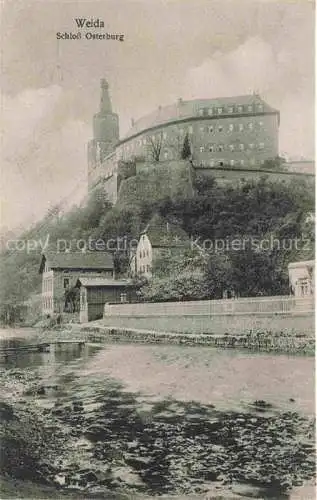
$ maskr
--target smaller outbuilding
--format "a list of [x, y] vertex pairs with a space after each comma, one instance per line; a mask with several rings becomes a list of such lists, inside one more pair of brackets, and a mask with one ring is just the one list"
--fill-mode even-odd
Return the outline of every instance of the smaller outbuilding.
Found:
[[100, 278], [79, 278], [75, 286], [80, 289], [80, 323], [101, 319], [103, 316], [104, 307], [106, 303], [121, 303], [132, 302], [136, 300], [136, 287], [131, 281], [122, 279], [120, 280]]

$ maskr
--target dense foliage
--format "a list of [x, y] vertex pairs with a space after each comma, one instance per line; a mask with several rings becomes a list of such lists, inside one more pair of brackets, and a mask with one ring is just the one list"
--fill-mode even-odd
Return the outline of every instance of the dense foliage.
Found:
[[[144, 288], [144, 297], [150, 300], [167, 300], [212, 297], [221, 297], [224, 290], [234, 290], [239, 296], [267, 295], [288, 293], [287, 265], [290, 261], [313, 258], [314, 225], [312, 215], [314, 211], [314, 190], [304, 182], [270, 182], [265, 176], [258, 182], [242, 182], [238, 185], [219, 186], [214, 179], [204, 179], [197, 177], [195, 181], [195, 194], [162, 199], [156, 202], [144, 200], [136, 206], [120, 207], [111, 205], [102, 190], [96, 191], [83, 206], [75, 207], [67, 213], [50, 213], [39, 223], [18, 238], [23, 242], [19, 249], [5, 245], [2, 254], [0, 301], [2, 305], [2, 316], [11, 308], [25, 301], [31, 294], [40, 290], [40, 276], [38, 272], [41, 253], [46, 250], [66, 250], [79, 251], [83, 248], [90, 250], [108, 250], [114, 253], [117, 276], [127, 272], [131, 246], [135, 248], [139, 233], [154, 213], [158, 213], [172, 223], [176, 223], [185, 230], [189, 237], [190, 244], [187, 255], [165, 257], [165, 261], [154, 265], [162, 270], [156, 273], [152, 283]], [[28, 241], [35, 242], [30, 250], [25, 246]], [[197, 254], [202, 261], [196, 266]], [[96, 244], [101, 239], [105, 246]]]

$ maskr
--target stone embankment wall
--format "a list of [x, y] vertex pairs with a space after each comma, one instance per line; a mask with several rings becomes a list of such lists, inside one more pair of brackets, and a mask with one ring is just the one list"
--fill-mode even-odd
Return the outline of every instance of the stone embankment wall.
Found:
[[177, 344], [187, 346], [199, 345], [220, 348], [230, 348], [247, 349], [255, 351], [274, 352], [279, 352], [293, 354], [299, 354], [314, 355], [315, 339], [302, 336], [298, 336], [282, 334], [278, 335], [274, 335], [271, 331], [251, 332], [245, 335], [236, 336], [232, 335], [184, 334], [133, 329], [131, 328], [114, 328], [96, 325], [92, 326], [86, 325], [80, 329], [85, 335], [86, 341], [96, 343], [110, 342], [111, 343], [131, 343], [166, 344]]

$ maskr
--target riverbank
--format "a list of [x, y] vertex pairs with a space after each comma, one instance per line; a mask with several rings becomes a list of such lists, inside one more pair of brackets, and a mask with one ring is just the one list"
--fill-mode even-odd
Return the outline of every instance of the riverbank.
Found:
[[[192, 346], [205, 346], [224, 349], [236, 349], [254, 352], [267, 352], [311, 356], [315, 356], [315, 338], [307, 335], [303, 332], [282, 331], [278, 332], [258, 329], [250, 330], [240, 335], [232, 335], [228, 333], [223, 335], [165, 332], [127, 328], [105, 326], [102, 319], [94, 322], [83, 324], [70, 323], [50, 330], [43, 328], [26, 328], [23, 337], [39, 342], [56, 342], [66, 340], [72, 340], [76, 342], [87, 342], [100, 344], [107, 343], [113, 344], [128, 343], [155, 344], [166, 344]], [[15, 330], [5, 329], [0, 334], [0, 338], [14, 338]]]

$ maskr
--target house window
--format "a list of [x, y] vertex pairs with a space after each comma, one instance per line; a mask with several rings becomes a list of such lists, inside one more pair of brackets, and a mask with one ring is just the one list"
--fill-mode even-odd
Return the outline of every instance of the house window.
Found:
[[214, 109], [210, 108], [208, 110], [208, 114], [210, 117], [213, 113], [213, 110]]
[[215, 162], [213, 161], [215, 160], [210, 160], [209, 162], [209, 166], [212, 167], [214, 167]]
[[218, 164], [219, 162], [219, 166], [222, 166], [220, 167], [224, 166], [224, 160], [222, 159], [220, 160], [219, 160]]
[[243, 124], [239, 124], [239, 131], [243, 131], [244, 129], [244, 125]]
[[240, 165], [243, 166], [244, 166], [244, 160], [242, 160], [244, 159], [240, 160]]
[[229, 106], [228, 109], [228, 113], [232, 114], [234, 110], [233, 106]]
[[253, 106], [252, 105], [248, 105], [248, 112], [252, 112], [253, 110]]
[[205, 147], [204, 146], [200, 146], [200, 151], [202, 154], [205, 150]]
[[244, 106], [240, 105], [238, 107], [238, 112], [241, 113], [243, 112], [243, 107]]
[[219, 146], [218, 144], [218, 151], [220, 152], [224, 151], [224, 147], [221, 143]]
[[235, 148], [234, 149], [234, 144], [230, 144], [229, 147], [230, 151], [233, 152]]
[[147, 265], [146, 268], [147, 272], [150, 272], [150, 265]]
[[64, 278], [63, 283], [64, 288], [68, 288], [69, 286], [69, 278]]
[[222, 107], [218, 107], [217, 112], [218, 110], [218, 114], [222, 114], [223, 110], [223, 108]]
[[204, 127], [200, 127], [200, 132], [203, 133], [204, 133], [204, 129], [205, 131]]
[[202, 108], [200, 108], [198, 112], [199, 115], [202, 116], [204, 115], [204, 109]]
[[211, 145], [209, 147], [209, 152], [214, 152], [214, 147], [215, 146]]
[[234, 160], [230, 160], [230, 165], [233, 166], [234, 166], [235, 162]]
[[253, 158], [252, 157], [250, 161], [251, 165], [253, 165], [254, 167], [255, 163], [255, 159]]
[[168, 153], [166, 150], [164, 153], [164, 159], [168, 159]]
[[244, 144], [240, 144], [239, 147], [239, 148], [242, 152], [244, 149]]
[[232, 123], [228, 125], [230, 126], [228, 128], [231, 133], [234, 129], [234, 125]]
[[250, 143], [249, 146], [250, 149], [253, 149], [254, 148], [254, 144], [252, 143]]
[[223, 126], [221, 125], [218, 126], [218, 131], [221, 132], [223, 131]]
[[260, 104], [258, 106], [258, 111], [261, 111], [259, 112], [263, 111], [263, 106], [264, 105]]
[[167, 134], [165, 131], [163, 134], [163, 139], [166, 139], [167, 138]]
[[213, 133], [214, 129], [213, 126], [210, 126], [208, 127], [209, 133]]
[[191, 135], [193, 132], [193, 127], [190, 125], [188, 128], [188, 131]]
[[122, 303], [127, 302], [127, 294], [125, 293], [121, 293], [120, 296], [120, 302]]
[[249, 130], [253, 130], [253, 124], [251, 121], [248, 125]]
[[179, 129], [180, 135], [183, 135], [184, 133], [184, 129], [182, 128]]

